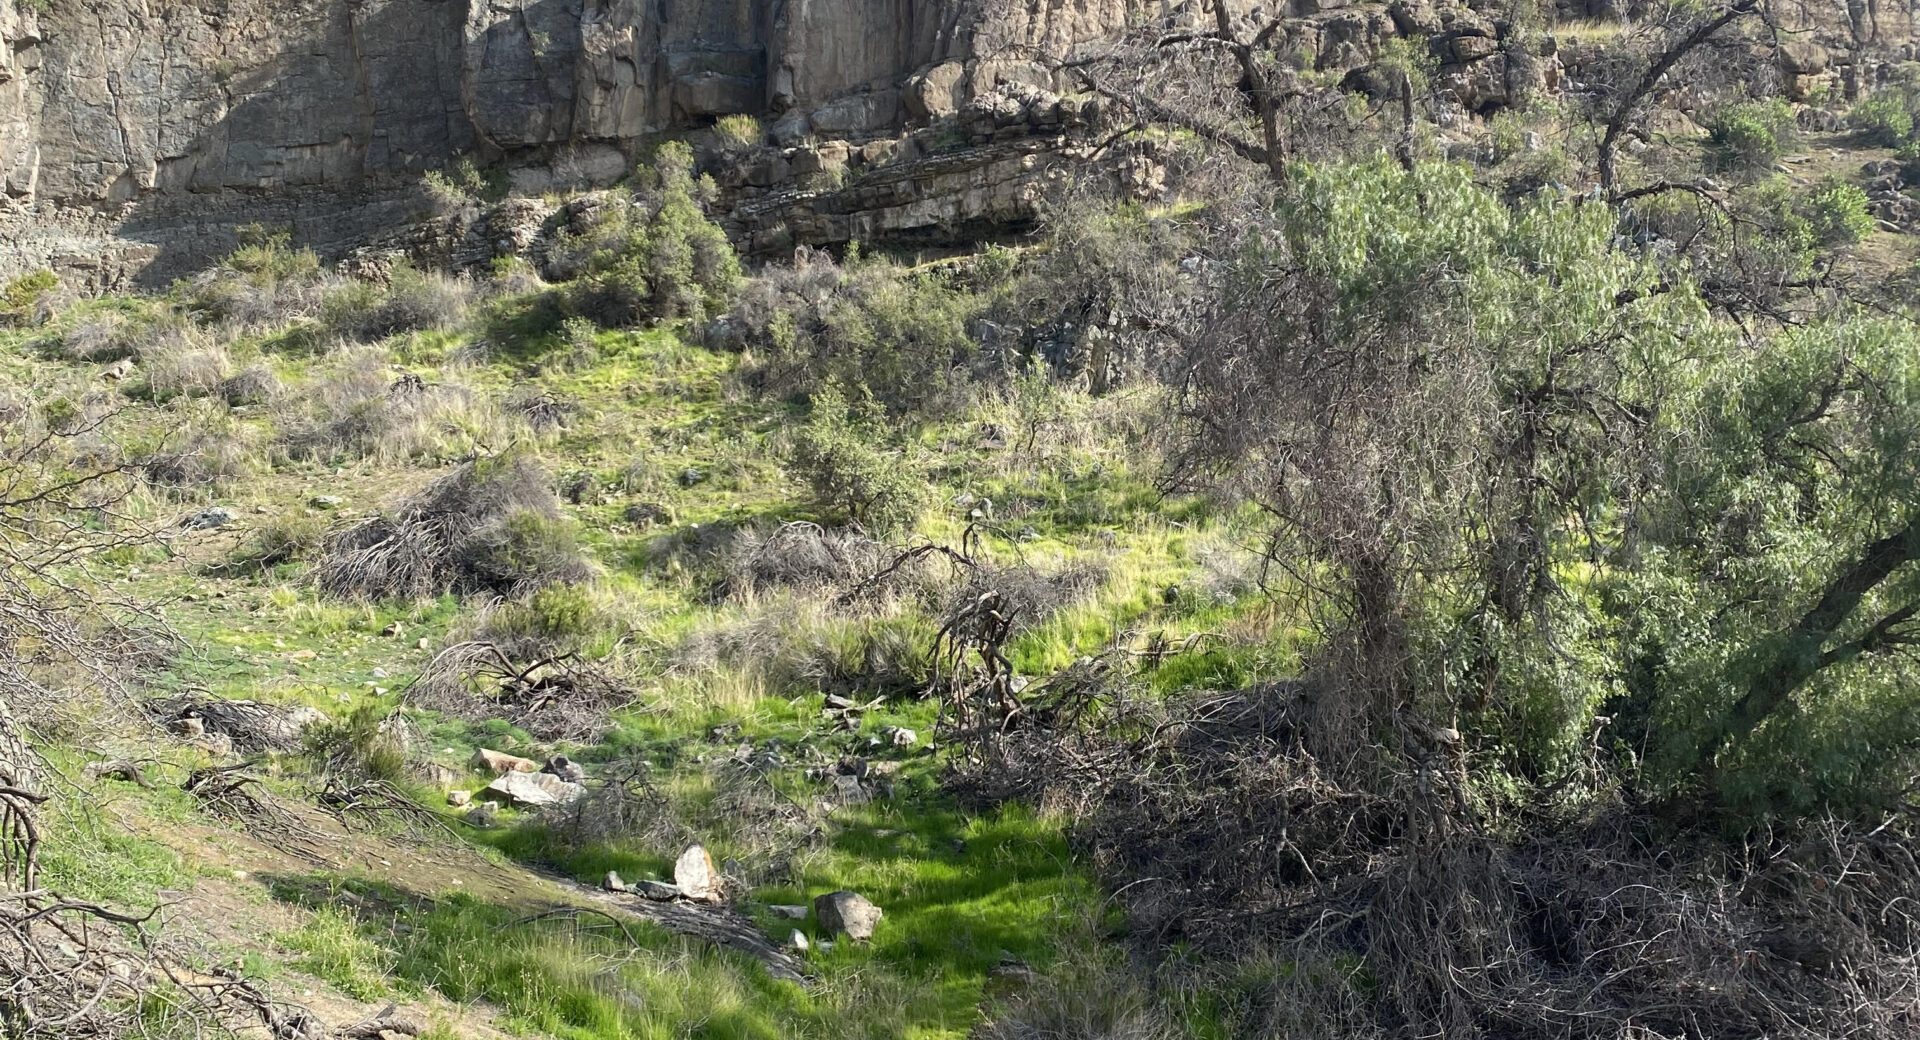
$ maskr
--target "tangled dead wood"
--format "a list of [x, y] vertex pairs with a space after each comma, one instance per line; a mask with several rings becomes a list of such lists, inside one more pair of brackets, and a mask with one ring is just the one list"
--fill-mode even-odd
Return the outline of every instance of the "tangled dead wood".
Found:
[[1242, 1028], [1262, 1036], [1609, 1038], [1905, 1037], [1920, 1026], [1920, 863], [1914, 855], [1915, 819], [1905, 811], [1871, 829], [1839, 821], [1732, 845], [1710, 837], [1672, 844], [1660, 821], [1619, 803], [1490, 827], [1463, 809], [1445, 746], [1428, 759], [1360, 772], [1315, 753], [1313, 687], [1291, 683], [1159, 703], [1109, 691], [1082, 725], [981, 732], [976, 753], [954, 782], [973, 797], [1036, 797], [1071, 814], [1074, 838], [1113, 885], [1145, 943], [1185, 942], [1229, 956], [1255, 950], [1293, 967], [1235, 1009]]
[[402, 692], [404, 702], [475, 722], [502, 718], [541, 740], [580, 742], [596, 738], [604, 731], [613, 712], [635, 702], [634, 691], [601, 666], [569, 652], [522, 662], [491, 640], [467, 640], [442, 649]]

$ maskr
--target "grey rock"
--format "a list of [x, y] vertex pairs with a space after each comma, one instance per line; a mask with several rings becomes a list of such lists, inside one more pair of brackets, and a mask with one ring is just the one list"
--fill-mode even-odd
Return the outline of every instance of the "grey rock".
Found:
[[315, 509], [330, 510], [337, 508], [344, 503], [344, 499], [340, 496], [328, 494], [323, 494], [310, 497], [308, 504]]
[[631, 887], [624, 881], [616, 871], [608, 870], [604, 878], [602, 886], [604, 890], [617, 893], [627, 893], [632, 891]]
[[853, 940], [870, 940], [884, 912], [864, 897], [851, 891], [842, 890], [817, 897], [814, 902], [814, 911], [822, 929], [830, 935], [844, 935]]
[[766, 907], [769, 913], [778, 918], [797, 921], [805, 920], [809, 912], [808, 907], [801, 905], [795, 905], [773, 904]]
[[683, 894], [678, 886], [650, 879], [643, 879], [633, 882], [633, 889], [644, 898], [654, 901], [666, 902], [680, 898]]
[[236, 512], [230, 508], [216, 506], [200, 510], [188, 515], [178, 523], [181, 528], [189, 530], [209, 530], [223, 528], [233, 523], [237, 518]]
[[585, 794], [585, 788], [576, 783], [571, 783], [549, 773], [508, 772], [490, 783], [481, 793], [480, 797], [488, 801], [520, 808], [544, 808], [570, 803]]
[[564, 755], [556, 755], [551, 757], [540, 772], [554, 776], [569, 783], [578, 784], [586, 779], [584, 768]]

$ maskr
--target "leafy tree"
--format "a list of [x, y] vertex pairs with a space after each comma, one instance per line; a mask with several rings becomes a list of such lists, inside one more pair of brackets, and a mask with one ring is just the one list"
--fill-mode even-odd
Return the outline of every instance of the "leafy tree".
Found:
[[1407, 751], [1423, 728], [1482, 719], [1481, 742], [1528, 776], [1549, 774], [1571, 751], [1609, 687], [1597, 647], [1599, 623], [1579, 575], [1603, 556], [1612, 503], [1637, 479], [1638, 442], [1648, 414], [1656, 411], [1684, 328], [1702, 317], [1698, 301], [1684, 286], [1672, 292], [1650, 261], [1615, 249], [1610, 211], [1543, 193], [1510, 210], [1458, 166], [1424, 165], [1409, 170], [1380, 161], [1356, 167], [1304, 168], [1267, 223], [1237, 242], [1240, 260], [1188, 358], [1176, 484], [1226, 483], [1257, 499], [1277, 519], [1273, 558], [1292, 569], [1330, 623], [1324, 664], [1364, 699], [1368, 736]]
[[1647, 720], [1641, 739], [1663, 782], [1680, 785], [1705, 776], [1734, 806], [1750, 813], [1796, 813], [1877, 804], [1905, 790], [1920, 740], [1914, 648], [1920, 641], [1920, 413], [1920, 332], [1907, 322], [1853, 317], [1779, 335], [1758, 348], [1732, 351], [1712, 369], [1664, 439], [1660, 493], [1643, 512], [1642, 547], [1622, 585], [1621, 614], [1630, 621], [1638, 657], [1635, 714]]

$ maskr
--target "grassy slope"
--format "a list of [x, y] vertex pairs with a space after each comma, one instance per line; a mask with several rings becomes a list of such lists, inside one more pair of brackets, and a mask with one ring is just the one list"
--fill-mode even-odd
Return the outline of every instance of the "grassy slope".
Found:
[[[657, 333], [605, 333], [558, 365], [559, 343], [520, 343], [484, 365], [452, 362], [471, 334], [415, 334], [383, 345], [391, 362], [434, 382], [460, 382], [483, 401], [535, 384], [581, 405], [565, 429], [538, 439], [556, 474], [588, 473], [607, 493], [568, 508], [603, 573], [599, 605], [621, 617], [636, 656], [641, 699], [596, 747], [566, 748], [593, 767], [634, 752], [651, 760], [680, 820], [721, 859], [755, 856], [763, 842], [716, 801], [716, 762], [739, 741], [899, 759], [900, 781], [891, 801], [827, 810], [797, 761], [772, 772], [770, 786], [813, 815], [823, 832], [781, 880], [752, 892], [756, 903], [794, 903], [842, 887], [866, 893], [887, 912], [875, 941], [811, 955], [821, 982], [810, 990], [768, 980], [755, 966], [638, 925], [643, 951], [602, 930], [523, 921], [549, 894], [474, 897], [437, 878], [386, 876], [377, 861], [280, 877], [268, 889], [277, 900], [317, 911], [298, 926], [239, 954], [250, 971], [316, 975], [357, 1000], [437, 994], [492, 1005], [503, 1029], [561, 1036], [960, 1037], [979, 1022], [994, 968], [1014, 958], [1045, 968], [1059, 956], [1084, 956], [1103, 926], [1101, 897], [1053, 817], [1020, 807], [964, 812], [938, 786], [943, 759], [922, 749], [875, 749], [873, 735], [895, 723], [931, 735], [933, 707], [904, 701], [870, 714], [855, 733], [830, 732], [813, 691], [745, 660], [676, 667], [675, 649], [697, 635], [771, 616], [784, 620], [788, 642], [852, 648], [876, 625], [926, 638], [936, 625], [913, 614], [850, 619], [793, 597], [716, 605], [674, 537], [702, 525], [805, 516], [797, 490], [779, 466], [792, 413], [734, 389], [735, 359]], [[1158, 685], [1229, 684], [1288, 663], [1268, 614], [1243, 594], [1227, 527], [1195, 503], [1160, 500], [1136, 469], [1138, 417], [1152, 402], [1127, 396], [1100, 402], [1040, 390], [1022, 405], [994, 401], [923, 432], [910, 449], [934, 477], [922, 534], [955, 542], [967, 521], [949, 502], [961, 492], [994, 499], [1009, 533], [990, 553], [1047, 568], [1094, 562], [1108, 575], [1098, 592], [1021, 637], [1012, 655], [1023, 672], [1039, 676], [1107, 646], [1202, 635], [1194, 651], [1153, 673]], [[145, 498], [134, 506], [157, 525], [211, 500], [239, 511], [239, 530], [184, 535], [114, 557], [105, 575], [119, 591], [159, 603], [188, 649], [150, 679], [155, 687], [312, 705], [337, 716], [367, 705], [394, 708], [407, 680], [476, 608], [453, 599], [368, 606], [325, 601], [301, 581], [299, 564], [253, 573], [208, 569], [242, 550], [251, 527], [310, 513], [314, 494], [341, 495], [341, 515], [373, 513], [484, 435], [442, 419], [443, 457], [273, 460], [274, 412], [194, 397], [135, 403], [134, 422], [154, 438], [184, 422], [220, 427], [252, 453], [251, 473], [200, 499]], [[108, 856], [52, 854], [49, 880], [84, 893], [136, 904], [235, 862], [182, 838], [172, 824], [200, 818], [190, 799], [163, 783], [153, 793], [111, 783], [113, 811], [66, 824]], [[517, 861], [594, 882], [609, 868], [630, 877], [667, 874], [677, 846], [629, 840], [569, 849], [536, 825], [467, 833], [467, 839]], [[7, 380], [38, 393], [92, 383], [95, 368], [40, 359], [17, 334], [3, 359]], [[427, 719], [430, 755], [460, 768], [476, 743], [545, 754], [511, 727], [471, 728]], [[232, 347], [236, 365], [258, 353], [297, 397], [324, 377], [334, 360], [273, 352], [271, 335]], [[643, 528], [621, 518], [635, 500], [667, 506], [670, 524]], [[979, 447], [986, 423], [1036, 434], [1010, 447]], [[166, 748], [157, 778], [177, 780], [193, 754]], [[287, 762], [281, 791], [302, 796], [298, 763]], [[740, 727], [722, 747], [707, 735], [723, 723]], [[87, 754], [62, 759], [74, 774]], [[793, 926], [765, 919], [775, 936]]]

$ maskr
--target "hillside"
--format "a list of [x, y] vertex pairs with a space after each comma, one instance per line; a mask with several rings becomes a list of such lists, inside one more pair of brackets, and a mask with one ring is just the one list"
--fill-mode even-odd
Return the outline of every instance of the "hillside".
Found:
[[1911, 1035], [1919, 1011], [1915, 772], [1920, 759], [1920, 324], [1920, 64], [1896, 14], [1732, 3], [1583, 11], [1391, 3], [1166, 12], [964, 4], [638, 10], [619, 3], [128, 4], [115, 0], [2, 1], [9, 198], [0, 339], [0, 1032], [9, 1037], [819, 1037], [1137, 1040], [1183, 1037], [1748, 1038]]

